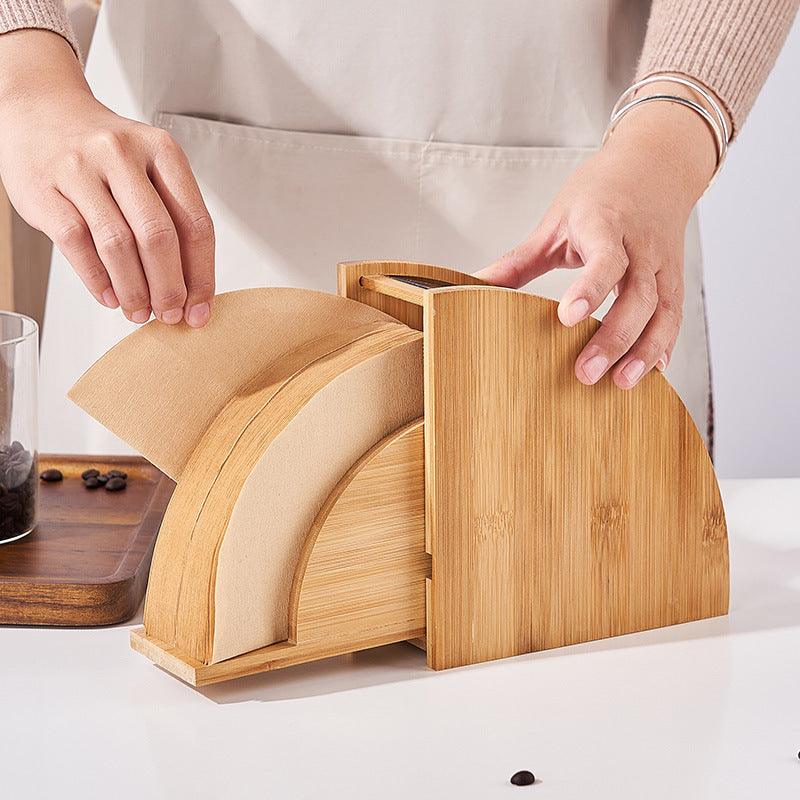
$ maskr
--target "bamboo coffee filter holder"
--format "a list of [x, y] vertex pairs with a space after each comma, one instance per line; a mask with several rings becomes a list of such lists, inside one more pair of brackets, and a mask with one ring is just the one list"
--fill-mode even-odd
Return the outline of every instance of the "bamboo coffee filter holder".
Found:
[[557, 322], [556, 303], [530, 294], [491, 286], [458, 271], [428, 265], [390, 262], [353, 262], [339, 265], [339, 296], [299, 289], [254, 289], [219, 295], [211, 323], [200, 331], [150, 322], [107, 353], [78, 382], [69, 394], [81, 406], [178, 482], [156, 543], [142, 627], [131, 631], [132, 647], [191, 685], [201, 685], [398, 641], [410, 640], [426, 648], [429, 666], [442, 669], [720, 615], [728, 606], [728, 553], [724, 512], [711, 462], [687, 411], [661, 373], [649, 373], [634, 391], [621, 392], [607, 378], [590, 388], [574, 379], [573, 361], [600, 323], [590, 319], [568, 330]]

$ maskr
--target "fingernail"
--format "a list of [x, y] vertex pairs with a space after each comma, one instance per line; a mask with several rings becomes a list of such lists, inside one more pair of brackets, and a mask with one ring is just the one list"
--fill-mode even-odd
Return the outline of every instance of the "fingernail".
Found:
[[180, 322], [183, 317], [183, 308], [173, 308], [161, 313], [160, 318], [162, 322], [172, 325]]
[[645, 363], [640, 359], [633, 359], [621, 370], [621, 374], [624, 378], [626, 383], [632, 388], [640, 379], [643, 375], [645, 370]]
[[188, 310], [186, 317], [188, 324], [192, 327], [201, 327], [208, 322], [210, 315], [210, 309], [209, 304], [204, 302], [196, 305], [191, 306]]
[[140, 324], [146, 322], [150, 317], [151, 311], [149, 307], [145, 307], [136, 311], [131, 314], [130, 319], [135, 323]]
[[581, 298], [572, 302], [565, 310], [562, 317], [562, 321], [565, 325], [572, 326], [583, 320], [589, 313], [589, 302], [585, 299]]
[[665, 352], [658, 360], [656, 364], [657, 369], [662, 372], [666, 369], [668, 362], [668, 357]]
[[586, 361], [583, 366], [583, 371], [591, 384], [596, 383], [602, 376], [608, 368], [609, 362], [605, 356], [601, 355], [595, 355]]
[[119, 302], [113, 289], [114, 288], [108, 287], [102, 294], [102, 301], [108, 308], [115, 309], [119, 307]]

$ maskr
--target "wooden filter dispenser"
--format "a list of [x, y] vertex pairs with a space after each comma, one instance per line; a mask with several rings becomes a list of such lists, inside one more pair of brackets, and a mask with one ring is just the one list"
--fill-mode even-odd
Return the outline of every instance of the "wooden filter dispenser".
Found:
[[590, 319], [569, 330], [558, 323], [555, 303], [524, 292], [498, 288], [451, 269], [411, 263], [365, 262], [339, 265], [338, 295], [288, 288], [252, 289], [218, 295], [211, 323], [200, 331], [151, 321], [108, 352], [72, 387], [72, 399], [178, 483], [163, 521], [152, 563], [142, 628], [131, 631], [132, 647], [188, 684], [200, 685], [408, 639], [426, 648], [429, 667], [443, 669], [725, 614], [728, 602], [728, 553], [724, 514], [712, 464], [686, 409], [662, 375], [652, 372], [632, 391], [622, 392], [607, 378], [590, 388], [574, 379], [573, 360], [600, 323]]

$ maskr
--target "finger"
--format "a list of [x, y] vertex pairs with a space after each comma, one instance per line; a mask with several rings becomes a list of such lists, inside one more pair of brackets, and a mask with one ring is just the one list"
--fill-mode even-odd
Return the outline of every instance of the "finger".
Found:
[[664, 370], [679, 330], [682, 318], [683, 290], [679, 271], [669, 272], [661, 271], [655, 276], [658, 293], [658, 302], [654, 313], [636, 342], [624, 358], [619, 361], [613, 372], [613, 380], [621, 389], [629, 389], [636, 385], [652, 368], [662, 362]]
[[660, 372], [664, 372], [670, 364], [673, 352], [677, 341], [679, 330], [678, 330], [672, 339], [668, 344], [661, 356], [658, 359], [655, 366]]
[[119, 303], [114, 291], [108, 274], [97, 253], [88, 225], [72, 203], [64, 197], [55, 188], [43, 195], [40, 208], [42, 217], [33, 223], [46, 234], [69, 262], [85, 286], [98, 302], [112, 309], [119, 307]]
[[187, 292], [184, 280], [177, 232], [170, 215], [145, 171], [132, 164], [118, 161], [107, 172], [110, 190], [135, 237], [138, 253], [147, 282], [150, 304], [156, 318], [167, 324], [176, 324], [183, 319], [183, 310]]
[[612, 225], [598, 219], [578, 225], [571, 236], [585, 266], [583, 273], [563, 294], [558, 307], [558, 317], [565, 326], [572, 326], [583, 320], [600, 307], [608, 295], [620, 283], [619, 290], [627, 269], [629, 261], [621, 236]]
[[200, 327], [208, 321], [215, 288], [215, 235], [212, 221], [190, 167], [188, 160], [182, 150], [166, 133], [150, 168], [151, 179], [174, 223], [178, 236], [183, 273], [187, 294], [185, 302], [185, 318], [191, 327]]
[[146, 323], [151, 313], [148, 286], [139, 256], [134, 235], [105, 183], [94, 174], [73, 173], [68, 187], [59, 186], [60, 191], [70, 200], [88, 225], [96, 250], [111, 280], [114, 291], [126, 317], [134, 323]]
[[604, 318], [601, 326], [580, 354], [576, 362], [576, 375], [580, 381], [588, 385], [596, 383], [634, 344], [653, 315], [658, 299], [654, 273], [647, 270], [640, 270], [629, 275], [624, 289]]
[[563, 265], [564, 242], [559, 240], [557, 233], [557, 226], [552, 223], [542, 223], [528, 239], [506, 253], [491, 265], [475, 273], [476, 276], [494, 285], [516, 288], [523, 286], [535, 278], [556, 267]]

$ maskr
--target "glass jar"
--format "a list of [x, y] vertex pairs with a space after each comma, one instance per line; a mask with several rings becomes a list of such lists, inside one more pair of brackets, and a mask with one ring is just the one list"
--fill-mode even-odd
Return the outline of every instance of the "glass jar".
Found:
[[37, 392], [38, 374], [38, 324], [26, 316], [10, 312], [0, 312], [0, 544], [18, 540], [35, 529], [36, 519], [38, 472], [38, 396]]

